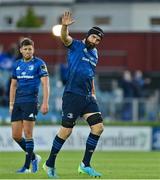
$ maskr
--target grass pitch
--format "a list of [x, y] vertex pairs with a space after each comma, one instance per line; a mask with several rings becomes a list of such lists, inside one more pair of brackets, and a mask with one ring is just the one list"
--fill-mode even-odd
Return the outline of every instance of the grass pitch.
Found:
[[[160, 152], [103, 152], [97, 151], [94, 155], [92, 161], [92, 165], [95, 169], [103, 174], [102, 179], [160, 179]], [[38, 154], [42, 156], [42, 161], [40, 165], [40, 169], [38, 173], [34, 174], [15, 174], [16, 170], [22, 166], [24, 162], [24, 158], [25, 154], [22, 152], [0, 152], [0, 179], [46, 179], [48, 178], [45, 172], [43, 171], [42, 166], [48, 156], [49, 152], [39, 152]], [[83, 151], [61, 151], [58, 156], [56, 165], [57, 171], [58, 176], [59, 175], [60, 179], [92, 179], [86, 175], [79, 175], [77, 172], [78, 166], [83, 156]]]

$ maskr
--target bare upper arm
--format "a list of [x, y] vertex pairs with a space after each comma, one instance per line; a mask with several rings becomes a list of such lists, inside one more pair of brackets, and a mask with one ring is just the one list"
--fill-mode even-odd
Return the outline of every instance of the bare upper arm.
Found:
[[12, 87], [17, 87], [17, 79], [12, 79], [11, 82]]

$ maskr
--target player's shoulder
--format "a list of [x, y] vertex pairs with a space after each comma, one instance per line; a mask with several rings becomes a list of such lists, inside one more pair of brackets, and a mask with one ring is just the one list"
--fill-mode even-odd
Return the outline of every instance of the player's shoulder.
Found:
[[45, 61], [44, 60], [40, 58], [35, 56], [34, 58], [34, 62], [38, 64], [45, 64]]
[[68, 47], [70, 47], [74, 45], [74, 46], [78, 46], [84, 43], [81, 41], [83, 40], [73, 39], [72, 42]]
[[79, 44], [83, 44], [83, 41], [78, 39], [73, 39], [73, 42]]
[[13, 66], [17, 66], [20, 65], [21, 61], [22, 63], [22, 59], [18, 59], [14, 61]]

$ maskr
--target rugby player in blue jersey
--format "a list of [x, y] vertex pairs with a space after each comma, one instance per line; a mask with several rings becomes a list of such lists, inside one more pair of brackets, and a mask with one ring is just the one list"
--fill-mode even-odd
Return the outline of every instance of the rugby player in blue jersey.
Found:
[[[38, 94], [40, 82], [42, 84], [43, 92], [43, 99], [42, 104], [40, 109], [43, 114], [47, 113], [49, 109], [48, 103], [49, 95], [49, 81], [47, 68], [45, 62], [39, 58], [34, 56], [34, 42], [28, 38], [24, 38], [20, 44], [20, 51], [22, 55], [22, 59], [16, 61], [13, 66], [13, 71], [10, 89], [10, 102], [9, 107], [11, 115], [12, 133], [13, 138], [18, 144], [26, 153], [25, 163], [16, 173], [30, 173], [30, 164], [32, 164], [32, 172], [35, 173], [38, 171], [38, 165], [41, 159], [41, 157], [33, 152], [34, 149], [33, 130], [35, 123], [36, 118], [38, 111]], [[25, 133], [23, 138], [22, 133]]]
[[82, 116], [88, 123], [90, 127], [91, 131], [86, 142], [86, 147], [83, 159], [78, 168], [78, 172], [94, 177], [100, 177], [102, 174], [93, 169], [90, 163], [92, 155], [96, 147], [101, 134], [103, 131], [103, 120], [96, 100], [94, 84], [95, 69], [98, 59], [97, 51], [95, 47], [99, 44], [102, 39], [104, 35], [103, 31], [98, 27], [93, 27], [89, 30], [85, 39], [83, 40], [76, 40], [72, 38], [69, 34], [68, 30], [68, 26], [74, 23], [70, 12], [65, 12], [62, 18], [61, 40], [68, 49], [68, 76], [66, 85], [63, 96], [62, 112], [63, 110], [62, 119], [62, 126], [60, 129], [53, 142], [52, 148], [49, 157], [43, 166], [43, 168], [47, 173], [49, 178], [58, 178], [55, 169], [55, 162], [57, 155], [65, 141], [70, 135], [75, 124], [76, 120], [78, 116]]

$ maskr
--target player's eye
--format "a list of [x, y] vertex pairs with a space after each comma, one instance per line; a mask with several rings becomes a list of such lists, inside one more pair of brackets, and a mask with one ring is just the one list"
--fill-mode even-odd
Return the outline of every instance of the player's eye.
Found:
[[97, 42], [100, 42], [100, 39], [96, 39]]
[[32, 48], [23, 48], [24, 51], [32, 51]]

